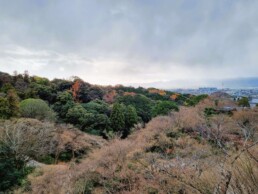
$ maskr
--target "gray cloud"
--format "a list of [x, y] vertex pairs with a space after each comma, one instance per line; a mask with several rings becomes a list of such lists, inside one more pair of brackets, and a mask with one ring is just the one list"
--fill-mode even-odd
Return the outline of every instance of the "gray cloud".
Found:
[[23, 0], [15, 2], [0, 0], [0, 71], [6, 71], [11, 72], [16, 69], [20, 71], [27, 69], [34, 74], [50, 77], [68, 77], [72, 75], [77, 75], [93, 83], [104, 84], [153, 82], [184, 79], [193, 79], [204, 80], [210, 78], [222, 79], [227, 78], [258, 76], [258, 22], [258, 2], [251, 0], [239, 0], [231, 1], [219, 0], [215, 1], [199, 0], [181, 0], [177, 1], [163, 0], [94, 0], [59, 0], [55, 1], [35, 0]]

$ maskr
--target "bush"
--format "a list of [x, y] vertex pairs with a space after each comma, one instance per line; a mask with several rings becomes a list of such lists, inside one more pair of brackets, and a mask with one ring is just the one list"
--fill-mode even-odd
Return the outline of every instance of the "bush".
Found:
[[40, 99], [34, 99], [30, 98], [30, 99], [23, 100], [20, 104], [20, 108], [21, 114], [23, 117], [31, 118], [35, 118], [41, 120], [45, 120], [54, 121], [55, 119], [55, 114], [51, 108], [50, 108], [46, 102]]
[[153, 115], [154, 117], [160, 115], [166, 115], [173, 110], [177, 111], [179, 110], [177, 104], [175, 102], [169, 101], [159, 101], [154, 107], [153, 111]]
[[10, 115], [11, 113], [10, 112], [8, 100], [6, 98], [0, 97], [0, 119], [6, 119], [10, 117], [12, 115]]

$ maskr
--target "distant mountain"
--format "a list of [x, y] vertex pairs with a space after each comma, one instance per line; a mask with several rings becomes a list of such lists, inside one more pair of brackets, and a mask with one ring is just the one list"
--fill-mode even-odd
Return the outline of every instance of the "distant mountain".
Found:
[[240, 78], [224, 80], [223, 83], [224, 87], [235, 88], [258, 88], [258, 77], [253, 77], [249, 78]]
[[182, 88], [194, 88], [205, 87], [230, 88], [234, 89], [235, 88], [258, 88], [258, 77], [250, 77], [248, 78], [239, 78], [225, 79], [217, 80], [213, 79], [201, 80], [188, 79], [190, 80], [183, 79], [185, 80], [180, 80], [162, 81], [158, 82], [131, 84], [131, 85], [135, 86], [150, 87], [161, 88], [165, 89]]

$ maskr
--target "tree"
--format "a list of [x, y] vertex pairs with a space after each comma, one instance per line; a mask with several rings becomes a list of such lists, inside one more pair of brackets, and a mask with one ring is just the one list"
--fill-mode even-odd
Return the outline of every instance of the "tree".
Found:
[[126, 106], [131, 105], [136, 108], [137, 114], [141, 118], [143, 122], [148, 122], [152, 117], [151, 115], [153, 103], [150, 99], [143, 95], [136, 95], [134, 96], [124, 96], [119, 98], [118, 101], [120, 103], [122, 103], [126, 105]]
[[50, 103], [53, 103], [54, 99], [55, 101], [56, 96], [56, 92], [53, 88], [49, 87], [51, 86], [43, 85], [36, 83], [34, 83], [34, 82], [30, 84], [30, 88], [33, 92], [35, 95], [33, 96], [37, 96], [37, 97], [47, 101]]
[[69, 109], [73, 107], [75, 104], [73, 100], [72, 94], [70, 92], [66, 91], [58, 93], [57, 97], [57, 101], [56, 102], [53, 106], [54, 111], [58, 114], [59, 118], [64, 119], [62, 120], [66, 120], [67, 113]]
[[125, 126], [125, 117], [122, 106], [120, 105], [122, 104], [116, 103], [115, 103], [112, 110], [110, 119], [111, 123], [111, 128], [116, 132], [122, 132], [124, 130]]
[[242, 98], [238, 100], [238, 105], [242, 107], [250, 107], [249, 101], [247, 97], [242, 97]]
[[4, 84], [8, 83], [12, 83], [12, 78], [9, 74], [1, 72], [0, 73], [0, 86], [1, 88]]
[[136, 123], [137, 125], [138, 119], [138, 118], [136, 110], [132, 105], [128, 105], [130, 106], [125, 107], [125, 114], [124, 112], [125, 118], [125, 129], [123, 133], [123, 136], [124, 138], [128, 136], [130, 132], [130, 130]]
[[72, 84], [72, 81], [65, 80], [59, 79], [55, 79], [51, 81], [51, 84], [55, 90], [60, 92], [60, 91], [62, 92], [66, 90], [69, 90], [72, 86], [73, 82]]
[[80, 119], [81, 124], [82, 122], [82, 127], [81, 127], [83, 131], [96, 135], [100, 135], [104, 137], [106, 137], [105, 131], [109, 130], [110, 122], [110, 121], [107, 115], [103, 114], [93, 113], [88, 113], [85, 117], [81, 118]]
[[110, 115], [110, 108], [108, 104], [101, 100], [100, 100], [96, 99], [98, 100], [93, 100], [88, 103], [85, 103], [81, 105], [89, 112], [94, 113]]
[[51, 140], [51, 135], [54, 129], [53, 125], [47, 124], [49, 123], [44, 124], [39, 121], [32, 119], [19, 119], [17, 120], [7, 120], [1, 123], [0, 138], [0, 190], [4, 191], [15, 185], [20, 185], [27, 174], [30, 172], [28, 167], [26, 167], [27, 162], [32, 159], [37, 159], [46, 154], [48, 154], [51, 149], [51, 144], [49, 143]]
[[208, 97], [208, 95], [204, 94], [203, 95], [191, 96], [185, 101], [185, 104], [188, 106], [194, 106], [198, 104], [200, 102]]
[[19, 98], [15, 90], [14, 89], [10, 89], [9, 91], [8, 89], [7, 96], [7, 100], [9, 104], [10, 115], [13, 117], [17, 117], [19, 114]]
[[66, 115], [66, 121], [73, 124], [77, 125], [81, 125], [81, 122], [83, 118], [87, 116], [87, 112], [80, 104], [76, 104], [76, 105], [69, 109]]
[[31, 99], [28, 99], [21, 101], [20, 106], [21, 115], [24, 117], [31, 118], [35, 118], [41, 120], [47, 120], [54, 121], [55, 119], [55, 114], [51, 108], [50, 108], [46, 102], [40, 99], [35, 99], [29, 98]]
[[8, 119], [10, 117], [11, 113], [10, 114], [9, 104], [7, 99], [3, 97], [0, 97], [0, 119]]
[[154, 117], [160, 115], [166, 115], [173, 110], [177, 111], [179, 110], [177, 104], [175, 102], [169, 101], [159, 101], [154, 107], [153, 111], [153, 115]]

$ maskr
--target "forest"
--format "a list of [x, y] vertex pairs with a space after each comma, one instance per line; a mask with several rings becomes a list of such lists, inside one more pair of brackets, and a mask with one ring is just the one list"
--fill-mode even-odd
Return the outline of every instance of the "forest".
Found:
[[[26, 70], [23, 74], [16, 72], [11, 75], [0, 71], [0, 192], [13, 193], [145, 193], [153, 194], [160, 193], [243, 193], [252, 194], [258, 191], [258, 107], [250, 109], [245, 98], [235, 101], [228, 96], [179, 94], [170, 91], [153, 88], [132, 87], [119, 85], [113, 86], [103, 86], [90, 84], [75, 76], [68, 79], [49, 79], [42, 77], [30, 75]], [[228, 110], [223, 109], [230, 106], [234, 108]]]

